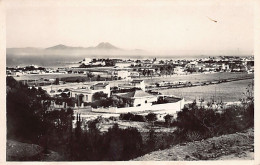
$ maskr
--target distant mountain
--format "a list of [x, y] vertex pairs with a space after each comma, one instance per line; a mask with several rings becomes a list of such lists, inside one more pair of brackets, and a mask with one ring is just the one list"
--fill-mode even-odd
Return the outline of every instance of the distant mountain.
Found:
[[107, 42], [102, 42], [100, 43], [94, 48], [99, 49], [120, 49], [111, 44]]
[[57, 50], [67, 49], [65, 50], [70, 49], [83, 49], [83, 47], [74, 47], [68, 46], [61, 44], [51, 47], [46, 48], [46, 50], [56, 50], [59, 49]]
[[92, 47], [74, 47], [68, 46], [61, 44], [51, 47], [46, 48], [46, 50], [75, 50], [79, 49], [80, 50], [84, 49], [89, 50], [118, 50], [120, 49], [115, 46], [107, 42], [102, 42], [97, 45], [98, 46]]
[[69, 46], [61, 44], [46, 48], [35, 48], [31, 47], [21, 48], [7, 48], [6, 51], [7, 66], [12, 66], [30, 64], [35, 64], [43, 66], [49, 65], [53, 65], [52, 63], [59, 61], [77, 61], [83, 58], [96, 58], [100, 57], [104, 58], [111, 57], [124, 57], [136, 56], [140, 57], [149, 53], [145, 51], [140, 49], [122, 49], [115, 46], [107, 42], [102, 42], [97, 45], [89, 47], [77, 47]]

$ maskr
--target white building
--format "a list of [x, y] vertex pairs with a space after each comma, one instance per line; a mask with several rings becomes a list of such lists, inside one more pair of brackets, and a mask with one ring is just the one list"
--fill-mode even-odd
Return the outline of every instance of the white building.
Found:
[[144, 80], [134, 80], [129, 83], [136, 88], [140, 88], [141, 90], [145, 91], [145, 85]]
[[83, 64], [88, 65], [89, 65], [92, 60], [89, 58], [84, 58], [82, 62]]
[[177, 74], [185, 74], [184, 68], [179, 66], [178, 66], [174, 68], [174, 73]]
[[93, 95], [98, 92], [102, 92], [108, 95], [106, 96], [109, 97], [110, 97], [110, 85], [106, 83], [100, 83], [96, 84], [90, 87], [75, 89], [71, 90], [70, 97], [75, 97], [80, 103], [85, 102], [92, 102], [93, 100]]
[[130, 79], [130, 72], [126, 70], [113, 70], [112, 72], [112, 76], [123, 79]]
[[127, 100], [128, 103], [129, 101], [130, 106], [133, 107], [144, 106], [149, 104], [150, 105], [153, 103], [151, 102], [156, 102], [157, 100], [157, 96], [150, 94], [141, 90], [135, 90], [135, 91], [123, 94], [117, 95], [117, 97]]
[[130, 77], [139, 77], [140, 75], [140, 73], [136, 71], [131, 71], [130, 73]]
[[229, 65], [225, 65], [224, 62], [221, 67], [222, 70], [229, 70]]
[[107, 64], [103, 61], [98, 61], [94, 63], [93, 61], [91, 64], [91, 65], [96, 66], [100, 66], [98, 65], [105, 66]]
[[130, 67], [132, 63], [128, 62], [117, 62], [115, 65], [115, 67], [121, 68], [125, 68]]

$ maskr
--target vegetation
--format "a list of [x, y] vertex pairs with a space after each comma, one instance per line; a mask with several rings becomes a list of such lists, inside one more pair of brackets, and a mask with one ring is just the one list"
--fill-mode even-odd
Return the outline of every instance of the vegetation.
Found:
[[192, 140], [196, 140], [209, 137], [222, 135], [223, 134], [228, 134], [243, 130], [254, 126], [254, 106], [253, 89], [254, 88], [250, 87], [245, 94], [245, 96], [242, 100], [243, 105], [241, 106], [234, 105], [223, 109], [221, 112], [215, 110], [211, 108], [206, 108], [202, 106], [197, 106], [196, 102], [193, 103], [185, 107], [182, 111], [178, 112], [177, 116], [177, 120], [175, 124], [178, 128], [178, 133], [180, 137], [189, 141]]
[[98, 94], [100, 97], [101, 95], [103, 96], [98, 98], [100, 99], [97, 99], [91, 103], [91, 107], [96, 108], [101, 107], [105, 108], [112, 107], [122, 108], [123, 107], [130, 106], [130, 102], [129, 104], [126, 100], [121, 99], [123, 98], [119, 98], [115, 96], [113, 96], [108, 98], [104, 97], [107, 95]]
[[127, 114], [120, 114], [119, 119], [122, 120], [134, 121], [141, 122], [145, 122], [146, 120], [146, 118], [144, 116], [130, 113], [125, 113]]
[[38, 144], [44, 147], [44, 151], [48, 153], [48, 149], [53, 148], [57, 150], [63, 150], [70, 136], [71, 129], [72, 123], [72, 116], [73, 112], [71, 109], [56, 111], [47, 111], [50, 105], [51, 99], [43, 89], [39, 88], [37, 89], [33, 87], [31, 88], [18, 82], [11, 77], [6, 77], [7, 89], [7, 95], [6, 99], [7, 107], [7, 139], [14, 139], [23, 142]]
[[164, 115], [165, 122], [168, 126], [169, 127], [173, 120], [173, 116], [168, 114], [165, 116]]
[[88, 123], [89, 129], [74, 139], [72, 145], [71, 160], [128, 160], [136, 157], [140, 155], [142, 151], [142, 145], [143, 147], [142, 138], [140, 132], [135, 128], [130, 127], [126, 129], [120, 129], [116, 123], [111, 129], [110, 127], [107, 133], [101, 134], [97, 126], [98, 120], [94, 120]]
[[151, 122], [154, 127], [154, 123], [157, 119], [157, 115], [154, 113], [150, 113], [144, 117], [148, 120], [147, 121]]
[[[220, 112], [215, 109], [198, 106], [196, 102], [188, 105], [178, 113], [175, 121], [171, 115], [165, 115], [165, 125], [178, 128], [176, 132], [159, 132], [155, 131], [155, 127], [150, 127], [150, 131], [145, 134], [149, 137], [144, 136], [135, 128], [122, 129], [116, 124], [106, 132], [100, 132], [99, 125], [105, 120], [100, 117], [87, 123], [87, 127], [86, 131], [81, 130], [83, 126], [80, 116], [77, 116], [76, 130], [72, 129], [73, 110], [69, 109], [63, 110], [48, 111], [51, 99], [47, 93], [40, 88], [31, 88], [16, 81], [11, 77], [6, 77], [7, 91], [6, 101], [7, 105], [7, 139], [15, 139], [24, 142], [39, 144], [45, 148], [47, 154], [49, 149], [53, 149], [61, 154], [68, 160], [128, 160], [158, 149], [163, 149], [177, 143], [188, 141], [192, 141], [219, 135], [232, 133], [246, 129], [254, 126], [254, 103], [253, 84], [248, 87], [244, 95], [241, 99], [242, 106], [232, 106], [224, 109]], [[153, 126], [157, 118], [156, 113], [150, 113], [144, 116], [128, 113], [120, 115], [119, 119], [123, 120], [144, 122], [145, 121], [151, 122]], [[105, 98], [105, 95], [100, 94], [96, 97], [100, 99], [93, 103], [99, 102], [105, 106], [113, 105], [121, 106], [125, 105], [124, 101], [117, 98]], [[66, 100], [67, 96], [63, 95], [62, 99]], [[113, 121], [117, 118], [112, 119]]]
[[44, 123], [42, 120], [44, 111], [49, 103], [48, 99], [48, 95], [40, 87], [39, 89], [33, 88], [29, 89], [26, 85], [19, 83], [11, 77], [7, 77], [6, 81], [7, 87], [7, 95], [6, 99], [7, 107], [7, 138], [17, 138], [23, 140], [35, 141], [39, 140], [37, 137], [46, 133], [46, 129], [44, 127]]
[[107, 98], [107, 94], [106, 94], [102, 92], [98, 92], [94, 93], [92, 97], [94, 101], [97, 100], [103, 99]]
[[93, 74], [89, 73], [88, 72], [87, 76], [83, 76], [69, 77], [64, 77], [60, 79], [61, 81], [68, 82], [79, 82], [77, 83], [81, 82], [96, 81], [100, 81], [111, 80], [111, 78], [106, 78], [98, 76], [94, 76]]

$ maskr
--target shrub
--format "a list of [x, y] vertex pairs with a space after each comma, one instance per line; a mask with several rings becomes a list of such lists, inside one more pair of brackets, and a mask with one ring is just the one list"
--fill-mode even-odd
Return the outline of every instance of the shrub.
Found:
[[148, 120], [146, 121], [152, 122], [153, 126], [154, 125], [154, 121], [158, 120], [157, 119], [157, 115], [154, 113], [150, 113], [144, 117]]
[[134, 115], [132, 119], [132, 121], [145, 122], [146, 120], [146, 118], [144, 116], [140, 115]]
[[110, 118], [109, 116], [109, 120], [116, 121], [118, 120], [118, 117], [111, 116]]
[[94, 93], [92, 97], [94, 101], [95, 100], [100, 100], [102, 98], [107, 98], [107, 94], [106, 94], [102, 92], [97, 92], [95, 93]]
[[122, 120], [128, 120], [129, 121], [133, 119], [134, 118], [134, 114], [133, 114], [129, 112], [129, 113], [124, 114], [120, 114], [119, 119]]
[[194, 141], [199, 140], [203, 138], [202, 133], [197, 131], [188, 131], [185, 133], [185, 137], [187, 141]]
[[165, 122], [169, 127], [170, 125], [171, 124], [173, 120], [173, 116], [168, 114], [165, 116], [164, 115]]
[[223, 111], [220, 113], [210, 108], [198, 107], [195, 102], [185, 107], [181, 111], [177, 113], [177, 120], [175, 123], [179, 130], [178, 133], [181, 137], [185, 137], [185, 139], [189, 140], [198, 139], [202, 137], [205, 138], [214, 136], [219, 135], [232, 133], [246, 129], [253, 126], [254, 120], [254, 106], [253, 102], [249, 102], [246, 106], [231, 106], [221, 110]]

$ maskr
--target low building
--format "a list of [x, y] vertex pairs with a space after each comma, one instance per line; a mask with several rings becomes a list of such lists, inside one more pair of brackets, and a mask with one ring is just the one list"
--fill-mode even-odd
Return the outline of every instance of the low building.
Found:
[[130, 82], [131, 86], [134, 86], [135, 88], [139, 88], [144, 91], [145, 91], [145, 85], [144, 80], [134, 80]]
[[129, 62], [117, 62], [115, 65], [115, 67], [122, 68], [126, 68], [132, 66], [130, 65], [134, 63]]
[[97, 61], [95, 62], [91, 62], [91, 65], [94, 66], [105, 66], [106, 65], [105, 61]]
[[108, 95], [106, 96], [109, 97], [110, 97], [110, 85], [106, 83], [99, 83], [89, 87], [85, 87], [76, 89], [72, 89], [70, 93], [70, 97], [75, 97], [78, 101], [79, 104], [86, 102], [92, 102], [93, 100], [93, 95], [98, 92], [102, 92]]
[[93, 59], [88, 58], [84, 58], [82, 62], [81, 61], [82, 64], [89, 65], [92, 60]]
[[178, 66], [174, 68], [174, 73], [177, 74], [186, 74], [183, 67]]
[[113, 70], [111, 74], [112, 74], [113, 77], [115, 77], [123, 79], [129, 79], [130, 77], [130, 72], [127, 70]]
[[115, 95], [118, 97], [122, 99], [127, 103], [129, 107], [133, 107], [144, 106], [149, 104], [150, 105], [153, 103], [151, 102], [156, 102], [157, 100], [157, 96], [153, 95], [141, 90], [135, 90], [135, 91], [127, 93]]
[[225, 71], [229, 70], [229, 66], [230, 65], [226, 64], [223, 63], [221, 67], [222, 70]]
[[140, 73], [136, 71], [131, 71], [130, 73], [130, 77], [139, 77], [140, 75]]

